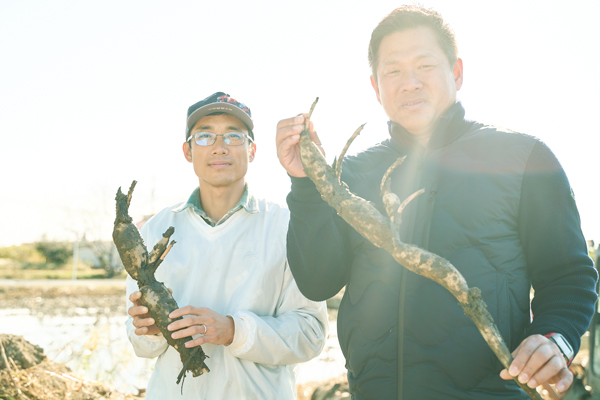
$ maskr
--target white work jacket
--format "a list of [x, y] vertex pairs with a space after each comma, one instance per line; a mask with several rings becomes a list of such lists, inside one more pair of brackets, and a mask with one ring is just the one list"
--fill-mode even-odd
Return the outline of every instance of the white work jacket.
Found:
[[[131, 316], [126, 323], [127, 333], [137, 355], [146, 358], [159, 357], [147, 388], [146, 400], [189, 399], [296, 399], [295, 364], [307, 361], [317, 356], [323, 349], [328, 329], [328, 323], [325, 303], [311, 302], [300, 293], [290, 271], [286, 257], [286, 235], [289, 218], [289, 210], [264, 200], [257, 200], [258, 212], [251, 213], [243, 207], [221, 224], [211, 228], [189, 205], [184, 203], [165, 209], [148, 221], [140, 230], [149, 251], [170, 225], [176, 228], [172, 238], [177, 242], [156, 271], [156, 278], [173, 290], [173, 296], [180, 307], [186, 306], [207, 307], [223, 315], [232, 315], [235, 326], [234, 341], [228, 346], [204, 344], [203, 349], [209, 357], [206, 362], [211, 371], [194, 379], [189, 372], [185, 380], [182, 393], [176, 379], [182, 367], [179, 354], [162, 336], [139, 336], [135, 334]], [[127, 297], [138, 289], [136, 281], [127, 277]], [[127, 300], [128, 308], [133, 304]]]

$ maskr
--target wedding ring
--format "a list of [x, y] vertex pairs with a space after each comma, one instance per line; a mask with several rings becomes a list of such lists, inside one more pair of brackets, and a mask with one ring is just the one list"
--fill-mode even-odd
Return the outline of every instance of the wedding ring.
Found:
[[204, 336], [206, 334], [207, 330], [207, 329], [206, 325], [202, 324], [200, 326], [204, 327], [204, 332], [199, 334], [200, 336]]

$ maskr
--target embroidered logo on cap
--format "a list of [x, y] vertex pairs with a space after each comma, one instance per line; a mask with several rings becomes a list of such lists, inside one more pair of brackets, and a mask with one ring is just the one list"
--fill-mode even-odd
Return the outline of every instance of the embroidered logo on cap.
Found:
[[227, 103], [232, 104], [236, 106], [249, 115], [251, 115], [251, 113], [249, 109], [245, 104], [241, 103], [234, 99], [228, 96], [224, 95], [225, 96], [221, 96], [217, 97], [217, 102], [223, 103]]

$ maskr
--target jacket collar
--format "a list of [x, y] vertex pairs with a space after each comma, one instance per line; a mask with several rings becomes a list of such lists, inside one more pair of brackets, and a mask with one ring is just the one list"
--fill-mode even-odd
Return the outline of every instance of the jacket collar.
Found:
[[[427, 145], [427, 150], [435, 150], [446, 146], [456, 140], [466, 132], [473, 123], [464, 119], [465, 115], [465, 110], [460, 102], [457, 102], [449, 108], [445, 114], [440, 117], [440, 120]], [[401, 125], [388, 120], [388, 128], [391, 138], [390, 142], [391, 146], [398, 150], [406, 151], [407, 147], [413, 149], [423, 148], [421, 144], [405, 129]]]
[[171, 211], [176, 212], [180, 212], [187, 208], [192, 207], [194, 211], [208, 223], [212, 226], [219, 225], [227, 220], [232, 215], [243, 208], [250, 214], [254, 214], [259, 213], [259, 209], [257, 199], [248, 189], [248, 184], [246, 184], [244, 192], [237, 204], [224, 216], [218, 221], [213, 221], [203, 210], [200, 198], [200, 188], [198, 187], [193, 191], [186, 203], [183, 203]]

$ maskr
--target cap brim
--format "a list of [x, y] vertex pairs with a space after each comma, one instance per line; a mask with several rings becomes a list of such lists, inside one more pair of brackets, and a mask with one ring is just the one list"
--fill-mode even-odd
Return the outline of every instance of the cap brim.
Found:
[[250, 130], [253, 130], [253, 123], [250, 117], [243, 111], [237, 107], [233, 105], [226, 103], [213, 103], [199, 108], [190, 114], [187, 121], [187, 130], [186, 135], [196, 123], [199, 120], [203, 117], [213, 113], [217, 113], [219, 112], [229, 114], [234, 116], [241, 120]]

